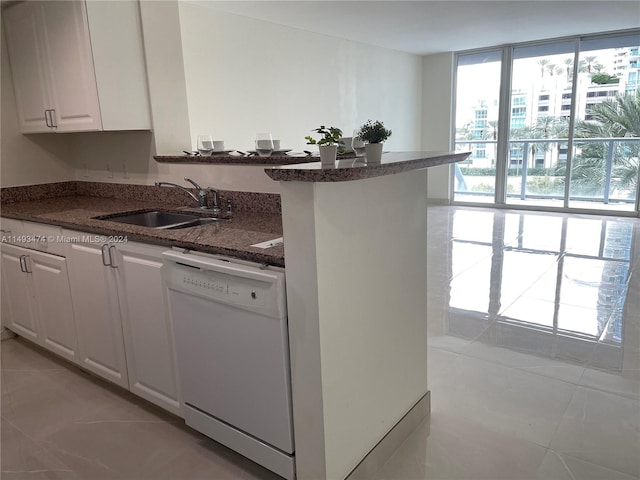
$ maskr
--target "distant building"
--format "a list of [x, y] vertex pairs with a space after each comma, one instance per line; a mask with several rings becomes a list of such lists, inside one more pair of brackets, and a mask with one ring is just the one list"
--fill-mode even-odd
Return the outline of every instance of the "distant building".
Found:
[[[568, 123], [574, 103], [572, 77], [560, 71], [544, 72], [537, 78], [532, 78], [528, 89], [513, 89], [511, 93], [510, 118], [509, 122], [512, 133], [520, 129], [519, 138], [526, 133], [526, 127], [533, 127], [540, 118], [548, 116], [565, 119]], [[601, 85], [592, 83], [591, 76], [595, 72], [590, 64], [577, 74], [577, 82], [575, 106], [575, 118], [579, 120], [587, 120], [591, 119], [589, 112], [593, 106], [616, 96], [634, 92], [640, 88], [640, 47], [627, 47], [613, 49], [613, 54], [607, 58], [598, 59], [594, 67], [618, 78], [619, 83]], [[472, 167], [483, 168], [494, 167], [496, 163], [496, 146], [498, 115], [498, 98], [482, 98], [470, 107], [472, 120], [465, 130], [466, 134], [465, 138], [457, 138], [458, 143], [465, 140], [487, 140], [469, 145], [472, 151], [468, 162]], [[544, 148], [534, 148], [534, 158], [528, 158], [529, 166], [551, 168], [567, 159], [567, 143], [548, 143]], [[521, 166], [524, 152], [522, 142], [513, 142], [510, 146], [509, 167]], [[571, 67], [571, 62], [566, 60], [564, 72]], [[543, 138], [538, 131], [537, 138]]]

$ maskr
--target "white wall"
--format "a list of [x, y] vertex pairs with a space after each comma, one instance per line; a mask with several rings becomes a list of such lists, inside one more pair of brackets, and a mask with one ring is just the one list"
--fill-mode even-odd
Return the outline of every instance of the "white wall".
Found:
[[268, 131], [282, 140], [282, 146], [299, 150], [306, 148], [304, 137], [321, 124], [342, 128], [346, 136], [369, 118], [381, 120], [394, 131], [386, 146], [393, 150], [415, 150], [420, 148], [422, 64], [419, 56], [366, 45], [222, 12], [207, 6], [180, 2], [180, 16], [190, 124], [193, 145], [198, 134], [211, 133], [215, 138], [224, 140], [228, 148], [252, 149], [256, 133]]
[[152, 184], [156, 181], [170, 181], [188, 186], [183, 180], [184, 176], [192, 178], [201, 185], [227, 190], [272, 193], [279, 193], [279, 184], [270, 179], [264, 172], [265, 166], [221, 165], [186, 165], [158, 163], [153, 158], [154, 145], [152, 133], [148, 132], [102, 132], [94, 133], [73, 134], [71, 145], [71, 162], [75, 170], [76, 180], [140, 184]]
[[[453, 140], [452, 135], [453, 103], [454, 56], [453, 52], [439, 54], [422, 57], [423, 69], [422, 106], [422, 150], [433, 151], [448, 151], [452, 149]], [[449, 203], [450, 193], [450, 178], [451, 166], [447, 165], [428, 169], [428, 196], [431, 203]]]
[[64, 181], [73, 179], [74, 173], [73, 168], [65, 160], [68, 156], [68, 142], [64, 136], [51, 134], [23, 135], [19, 133], [16, 105], [4, 32], [2, 32], [1, 59], [1, 126], [0, 169], [0, 186], [4, 187]]
[[251, 149], [257, 131], [270, 131], [282, 140], [283, 148], [308, 149], [303, 137], [320, 124], [342, 127], [346, 135], [369, 118], [382, 120], [394, 133], [387, 143], [390, 150], [418, 150], [421, 144], [422, 98], [422, 59], [418, 56], [361, 44], [220, 12], [210, 8], [183, 2], [142, 0], [141, 12], [152, 109], [153, 133], [141, 132], [23, 135], [18, 134], [11, 81], [3, 47], [2, 96], [3, 104], [2, 185], [29, 184], [73, 179], [110, 182], [151, 184], [158, 180], [181, 182], [186, 175], [209, 186], [230, 190], [279, 193], [279, 185], [267, 177], [262, 166], [174, 165], [156, 163], [152, 157], [156, 151], [163, 154], [180, 154], [183, 149], [195, 146], [195, 138], [200, 133], [209, 133], [224, 140], [229, 148]]

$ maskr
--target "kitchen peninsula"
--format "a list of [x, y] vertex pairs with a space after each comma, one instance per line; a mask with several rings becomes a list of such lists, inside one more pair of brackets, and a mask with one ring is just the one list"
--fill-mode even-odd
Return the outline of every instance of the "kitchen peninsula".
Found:
[[427, 389], [427, 339], [426, 322], [427, 300], [427, 167], [463, 161], [470, 153], [434, 152], [399, 152], [384, 154], [381, 164], [367, 164], [360, 160], [344, 160], [328, 167], [317, 164], [289, 165], [265, 170], [272, 179], [280, 181], [287, 270], [287, 294], [297, 479], [319, 479], [366, 478], [386, 459], [384, 451], [391, 452], [430, 411], [429, 393]]

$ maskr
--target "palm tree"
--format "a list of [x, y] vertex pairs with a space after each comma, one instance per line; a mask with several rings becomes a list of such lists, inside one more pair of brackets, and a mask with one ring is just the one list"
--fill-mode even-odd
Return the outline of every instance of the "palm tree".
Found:
[[[568, 124], [565, 118], [546, 115], [537, 118], [534, 125], [512, 129], [510, 137], [513, 140], [524, 139], [559, 139], [568, 137]], [[550, 143], [544, 142], [531, 142], [530, 147], [531, 154], [530, 158], [533, 166], [535, 165], [535, 155], [537, 151], [545, 152], [549, 151]]]
[[[588, 68], [590, 68], [594, 65], [590, 64], [588, 66], [585, 60], [579, 60], [578, 65], [577, 72], [574, 71], [574, 62], [572, 57], [562, 60], [565, 65], [565, 70], [567, 77], [567, 82], [570, 82], [574, 76], [578, 73], [584, 73], [588, 71]], [[595, 57], [586, 57], [591, 59], [595, 59]], [[599, 63], [595, 65], [601, 66]]]
[[564, 65], [565, 63], [566, 78], [567, 82], [570, 82], [574, 74], [573, 70], [573, 66], [574, 62], [573, 58], [567, 58], [563, 60]]
[[545, 58], [538, 60], [537, 63], [540, 67], [541, 69], [541, 77], [544, 78], [545, 69], [546, 67], [550, 62], [548, 59], [543, 59]]
[[468, 122], [462, 127], [457, 128], [455, 137], [456, 141], [469, 140], [475, 140], [475, 135], [472, 130], [473, 122]]
[[597, 58], [596, 56], [585, 56], [584, 59], [587, 73], [591, 73], [593, 66], [596, 64]]
[[[575, 138], [621, 138], [640, 137], [640, 89], [633, 94], [618, 96], [613, 100], [607, 100], [597, 105], [593, 106], [589, 112], [591, 119], [577, 122], [575, 130]], [[581, 193], [589, 195], [603, 195], [606, 176], [606, 159], [610, 141], [584, 143], [581, 147], [581, 151], [573, 158], [571, 179], [572, 185], [578, 188]], [[613, 159], [611, 185], [611, 191], [627, 195], [633, 197], [637, 184], [640, 153], [640, 142], [636, 141], [625, 142], [618, 141], [613, 144]]]
[[488, 136], [485, 138], [493, 140], [497, 140], [498, 120], [493, 120], [495, 121], [488, 121], [488, 125], [490, 129], [487, 133]]

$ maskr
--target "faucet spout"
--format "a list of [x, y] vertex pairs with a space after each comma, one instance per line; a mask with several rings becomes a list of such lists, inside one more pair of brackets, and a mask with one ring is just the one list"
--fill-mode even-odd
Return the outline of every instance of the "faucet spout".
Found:
[[[198, 201], [199, 206], [203, 206], [201, 199], [204, 197], [200, 196], [197, 196], [188, 189], [180, 185], [170, 182], [159, 181], [154, 183], [156, 187], [174, 187], [179, 189], [183, 191], [193, 198], [197, 203]], [[206, 203], [206, 191], [204, 199]]]

